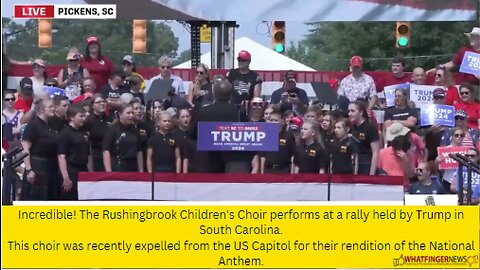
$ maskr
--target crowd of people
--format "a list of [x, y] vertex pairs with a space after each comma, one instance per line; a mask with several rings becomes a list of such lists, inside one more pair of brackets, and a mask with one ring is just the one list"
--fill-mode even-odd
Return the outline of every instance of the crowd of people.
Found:
[[[405, 180], [405, 190], [411, 193], [458, 193], [457, 172], [437, 169], [442, 158], [437, 156], [437, 146], [468, 146], [467, 157], [478, 164], [480, 117], [480, 104], [475, 100], [480, 78], [466, 73], [458, 89], [452, 79], [451, 70], [459, 65], [466, 51], [480, 52], [480, 28], [476, 27], [468, 35], [470, 43], [457, 54], [453, 60], [426, 72], [420, 66], [414, 69], [412, 75], [405, 73], [406, 60], [397, 56], [392, 62], [392, 73], [377, 82], [362, 71], [363, 61], [360, 56], [353, 56], [350, 61], [351, 74], [339, 81], [330, 81], [331, 87], [337, 91], [338, 96], [336, 104], [309, 102], [306, 91], [297, 86], [297, 74], [291, 70], [285, 72], [283, 86], [273, 93], [270, 101], [261, 98], [262, 80], [258, 73], [250, 69], [252, 55], [244, 50], [238, 53], [238, 68], [230, 70], [225, 76], [210, 77], [208, 65], [202, 64], [196, 67], [196, 76], [187, 91], [181, 78], [172, 74], [173, 59], [163, 55], [158, 61], [160, 74], [147, 82], [136, 70], [135, 58], [127, 54], [122, 60], [122, 68], [116, 68], [111, 60], [102, 53], [99, 38], [91, 36], [87, 39], [85, 53], [81, 54], [78, 49], [72, 48], [66, 57], [66, 64], [56, 78], [47, 76], [45, 61], [38, 59], [32, 62], [32, 77], [22, 78], [16, 91], [3, 90], [2, 130], [7, 141], [3, 148], [21, 146], [28, 155], [25, 160], [20, 198], [27, 200], [78, 200], [77, 182], [78, 173], [84, 171], [107, 172], [236, 173], [322, 174], [327, 173], [402, 176]], [[202, 121], [255, 122], [277, 123], [279, 127], [279, 150], [275, 152], [197, 152], [197, 123]], [[455, 128], [434, 125], [426, 127], [420, 126], [419, 108], [408, 99], [408, 94], [404, 88], [395, 89], [394, 106], [386, 108], [385, 101], [379, 94], [384, 86], [406, 83], [425, 85], [426, 74], [434, 71], [436, 88], [432, 97], [433, 103], [455, 106]], [[146, 99], [147, 94], [157, 90], [154, 82], [158, 79], [171, 81], [171, 87], [163, 99]], [[45, 86], [64, 89], [64, 95], [49, 95]], [[480, 185], [474, 185], [474, 203], [480, 203]], [[373, 109], [384, 110], [383, 123], [374, 116]]]

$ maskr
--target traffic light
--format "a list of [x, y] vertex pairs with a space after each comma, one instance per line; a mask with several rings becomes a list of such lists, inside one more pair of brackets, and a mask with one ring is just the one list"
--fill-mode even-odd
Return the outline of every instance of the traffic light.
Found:
[[285, 53], [285, 36], [286, 38], [285, 31], [286, 27], [285, 26], [285, 21], [273, 21], [272, 26], [272, 49], [276, 52], [283, 54]]
[[133, 30], [132, 41], [133, 53], [146, 53], [147, 45], [147, 21], [145, 20], [133, 20]]
[[409, 22], [397, 22], [396, 25], [396, 47], [399, 48], [409, 48], [411, 45], [411, 23]]
[[38, 22], [38, 47], [41, 48], [51, 48], [52, 46], [52, 20], [50, 19], [39, 19]]

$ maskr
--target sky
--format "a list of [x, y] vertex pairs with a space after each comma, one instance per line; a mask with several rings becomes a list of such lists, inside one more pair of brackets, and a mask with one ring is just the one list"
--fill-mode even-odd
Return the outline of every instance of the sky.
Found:
[[[268, 33], [269, 29], [266, 23], [249, 21], [236, 21], [240, 28], [237, 28], [235, 34], [236, 38], [244, 37], [245, 36], [267, 47], [271, 47], [271, 38]], [[20, 5], [21, 4], [35, 4], [56, 3], [60, 2], [63, 4], [76, 3], [80, 0], [64, 0], [58, 1], [50, 0], [52, 1], [40, 0], [35, 1], [33, 0], [1, 0], [2, 10], [2, 17], [13, 17], [13, 8], [14, 4]], [[286, 22], [286, 48], [288, 51], [288, 46], [291, 41], [295, 43], [303, 39], [308, 33], [308, 26], [301, 22]], [[165, 21], [172, 29], [175, 35], [179, 40], [178, 54], [190, 48], [190, 35], [183, 25], [175, 21]], [[210, 51], [210, 44], [202, 44], [202, 53]], [[16, 20], [20, 22], [22, 20]]]

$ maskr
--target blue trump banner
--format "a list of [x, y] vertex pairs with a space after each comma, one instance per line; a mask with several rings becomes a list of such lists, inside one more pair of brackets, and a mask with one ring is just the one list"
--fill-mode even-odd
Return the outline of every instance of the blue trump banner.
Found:
[[480, 54], [478, 53], [470, 52], [466, 52], [462, 61], [459, 71], [463, 73], [466, 73], [474, 75], [479, 75], [480, 73]]
[[[471, 179], [472, 190], [475, 190], [479, 188], [480, 184], [480, 175], [474, 172], [472, 172], [472, 181]], [[463, 189], [466, 190], [468, 189], [468, 173], [467, 168], [464, 167], [462, 172], [463, 180]], [[460, 186], [460, 182], [458, 178], [459, 174], [459, 170], [458, 168], [456, 173], [457, 175], [457, 188], [458, 190]]]
[[43, 90], [48, 93], [49, 97], [52, 98], [57, 95], [60, 96], [65, 96], [65, 90], [60, 88], [47, 86], [43, 86]]
[[197, 150], [200, 151], [278, 151], [279, 143], [279, 124], [275, 123], [225, 122], [198, 122], [198, 135]]
[[433, 104], [428, 105], [424, 105], [421, 109], [421, 126], [428, 126], [436, 124], [443, 126], [451, 127], [455, 126], [455, 109], [453, 106]]
[[393, 107], [395, 104], [395, 91], [398, 89], [402, 89], [406, 92], [407, 96], [407, 98], [409, 98], [410, 90], [410, 85], [408, 84], [399, 84], [395, 85], [385, 86], [384, 91], [387, 107]]

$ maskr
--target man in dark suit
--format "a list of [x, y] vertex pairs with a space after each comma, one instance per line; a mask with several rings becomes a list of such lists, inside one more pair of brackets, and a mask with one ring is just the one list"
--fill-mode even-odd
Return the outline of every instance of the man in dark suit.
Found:
[[[219, 78], [215, 80], [213, 88], [214, 103], [200, 108], [197, 112], [196, 122], [244, 122], [248, 122], [248, 118], [247, 115], [240, 112], [236, 105], [229, 102], [230, 99], [233, 93], [233, 87], [225, 78]], [[247, 152], [222, 152], [210, 151], [208, 154], [208, 160], [209, 172], [230, 173], [249, 173], [251, 170], [251, 155]], [[194, 131], [192, 135], [196, 137], [198, 125], [195, 123], [193, 127]]]

